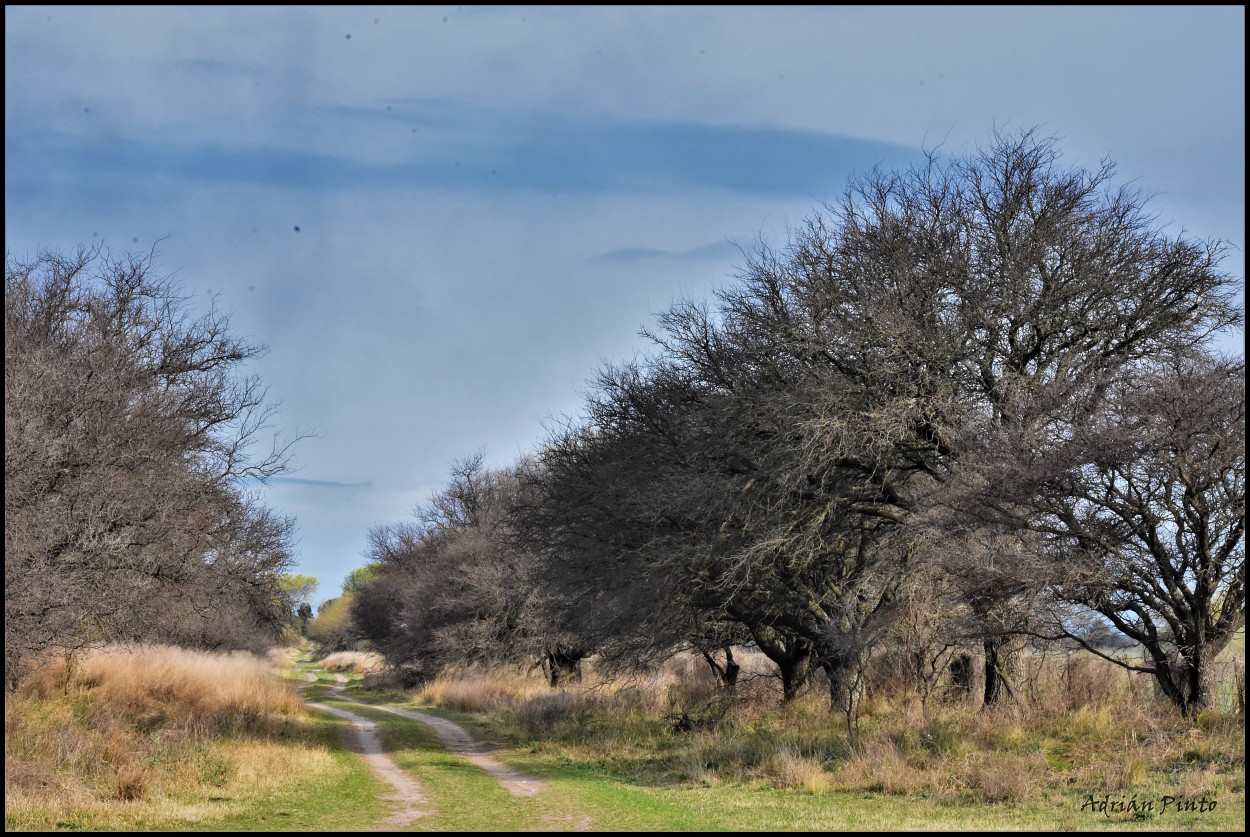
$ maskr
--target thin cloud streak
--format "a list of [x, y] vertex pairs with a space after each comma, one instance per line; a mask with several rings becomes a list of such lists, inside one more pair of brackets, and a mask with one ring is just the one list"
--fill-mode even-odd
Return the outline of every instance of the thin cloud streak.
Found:
[[326, 488], [370, 489], [375, 486], [371, 480], [353, 483], [328, 480], [319, 480], [289, 477], [269, 477], [268, 483], [299, 485]]
[[916, 151], [889, 143], [807, 131], [613, 120], [571, 122], [552, 115], [537, 119], [545, 127], [517, 132], [482, 130], [467, 139], [455, 125], [438, 130], [444, 140], [414, 142], [402, 161], [366, 162], [348, 156], [289, 149], [270, 145], [154, 140], [48, 131], [7, 132], [5, 157], [27, 161], [23, 168], [6, 175], [6, 194], [13, 198], [41, 190], [52, 177], [62, 183], [67, 175], [129, 179], [162, 175], [192, 181], [233, 182], [316, 190], [350, 190], [416, 187], [454, 191], [609, 192], [669, 191], [691, 187], [754, 194], [792, 195], [819, 198], [841, 188], [850, 172], [914, 158]]
[[673, 261], [686, 262], [707, 259], [722, 259], [726, 256], [741, 253], [740, 246], [731, 241], [726, 240], [682, 251], [672, 251], [642, 247], [620, 248], [594, 256], [588, 261], [606, 263], [630, 263], [640, 261]]

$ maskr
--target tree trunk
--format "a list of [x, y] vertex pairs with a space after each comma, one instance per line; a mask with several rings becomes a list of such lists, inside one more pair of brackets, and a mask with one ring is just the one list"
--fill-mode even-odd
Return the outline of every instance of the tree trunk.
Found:
[[850, 670], [850, 661], [840, 658], [823, 657], [820, 662], [820, 666], [828, 678], [828, 690], [831, 709], [842, 712], [846, 710], [852, 674]]
[[963, 700], [970, 698], [973, 693], [974, 681], [974, 661], [972, 655], [967, 653], [961, 653], [954, 656], [949, 665], [949, 669], [952, 698]]
[[1007, 678], [1010, 661], [1010, 653], [1005, 647], [1005, 641], [994, 639], [985, 639], [983, 645], [985, 656], [985, 678], [983, 698], [983, 707], [992, 707], [1002, 702], [1005, 697], [1011, 695], [1011, 687]]
[[741, 667], [734, 661], [731, 646], [724, 646], [725, 662], [722, 666], [712, 654], [705, 650], [700, 651], [704, 658], [718, 679], [722, 690], [731, 695], [736, 693], [736, 686]]
[[792, 700], [807, 681], [811, 673], [811, 665], [814, 645], [800, 637], [780, 635], [771, 627], [760, 627], [748, 626], [759, 649], [777, 666], [783, 689], [783, 704]]
[[793, 653], [782, 656], [774, 661], [778, 666], [783, 688], [783, 703], [788, 703], [797, 695], [799, 691], [806, 683], [811, 673], [811, 649], [804, 644], [796, 642], [796, 647]]
[[1192, 718], [1209, 704], [1210, 694], [1207, 666], [1201, 652], [1193, 651], [1191, 660], [1178, 654], [1168, 654], [1161, 650], [1147, 649], [1154, 665], [1157, 691], [1175, 705], [1186, 718]]
[[725, 647], [726, 657], [726, 662], [722, 678], [722, 682], [727, 693], [732, 694], [736, 694], [736, 686], [740, 672], [741, 666], [733, 660], [731, 647]]
[[848, 734], [850, 732], [857, 704], [858, 696], [855, 692], [857, 680], [854, 660], [844, 657], [823, 657], [820, 664], [828, 679], [828, 690], [831, 710], [843, 713], [847, 719]]
[[548, 676], [550, 685], [553, 689], [571, 682], [580, 682], [581, 678], [580, 662], [586, 655], [579, 649], [570, 649], [559, 648], [545, 652], [545, 666]]
[[1207, 707], [1209, 703], [1209, 684], [1205, 662], [1198, 652], [1186, 667], [1186, 690], [1188, 698], [1186, 705], [1182, 707], [1182, 712], [1186, 717], [1193, 718], [1199, 712]]

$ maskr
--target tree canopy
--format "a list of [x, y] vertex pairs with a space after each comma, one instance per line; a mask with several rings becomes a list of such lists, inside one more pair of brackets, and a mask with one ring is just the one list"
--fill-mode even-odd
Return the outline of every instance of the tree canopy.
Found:
[[[557, 428], [517, 475], [522, 486], [491, 527], [527, 556], [524, 577], [538, 586], [527, 631], [567, 640], [610, 665], [647, 665], [681, 647], [708, 652], [750, 641], [775, 661], [788, 698], [815, 669], [825, 673], [833, 701], [853, 709], [861, 660], [926, 600], [919, 588], [939, 586], [950, 624], [923, 629], [946, 645], [963, 643], [984, 653], [986, 703], [1009, 689], [1011, 637], [1076, 636], [1054, 613], [1093, 612], [1148, 650], [1148, 670], [1185, 712], [1202, 703], [1204, 663], [1244, 621], [1244, 434], [1244, 370], [1216, 353], [1214, 337], [1243, 323], [1239, 279], [1221, 269], [1227, 245], [1171, 233], [1156, 222], [1141, 191], [1114, 185], [1115, 165], [1065, 167], [1056, 140], [1027, 131], [995, 134], [986, 146], [953, 158], [933, 153], [910, 169], [867, 171], [794, 231], [785, 246], [756, 245], [734, 281], [708, 302], [681, 300], [648, 329], [654, 351], [629, 363], [606, 365], [592, 383], [584, 414]], [[376, 542], [380, 556], [406, 541], [431, 569], [463, 547], [444, 533], [480, 526], [449, 517], [432, 526], [386, 529]], [[431, 580], [459, 590], [434, 596], [451, 608], [417, 612], [403, 593], [389, 594], [408, 631], [441, 630], [432, 619], [456, 621], [488, 601], [440, 571]], [[438, 508], [473, 482], [460, 473]]]

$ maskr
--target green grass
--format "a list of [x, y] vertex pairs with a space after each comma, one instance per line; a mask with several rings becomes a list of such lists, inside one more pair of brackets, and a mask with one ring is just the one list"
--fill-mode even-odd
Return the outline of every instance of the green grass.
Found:
[[[533, 797], [516, 797], [494, 778], [461, 757], [445, 750], [427, 725], [357, 703], [328, 701], [376, 722], [382, 729], [385, 748], [401, 767], [420, 782], [431, 802], [433, 813], [415, 822], [410, 828], [422, 831], [477, 831], [572, 830], [588, 826], [594, 830], [708, 830], [706, 818], [677, 799], [668, 799], [648, 789], [617, 781], [600, 770], [557, 758], [533, 756], [517, 751], [496, 751], [495, 756], [524, 774], [544, 781], [544, 790]], [[460, 721], [464, 719], [440, 710], [439, 715]]]
[[[1154, 719], [1110, 706], [1065, 713], [994, 717], [952, 708], [926, 722], [884, 713], [865, 722], [866, 738], [885, 746], [912, 776], [897, 793], [853, 786], [874, 781], [858, 769], [874, 757], [851, 753], [842, 733], [830, 730], [828, 718], [804, 705], [755, 712], [715, 732], [678, 735], [658, 718], [602, 703], [599, 707], [573, 706], [548, 732], [536, 732], [513, 710], [458, 711], [411, 702], [423, 712], [451, 719], [496, 748], [499, 760], [546, 783], [547, 823], [517, 820], [517, 811], [536, 811], [524, 803], [493, 822], [498, 830], [565, 827], [579, 815], [590, 818], [590, 830], [685, 831], [1001, 831], [1243, 831], [1245, 820], [1244, 739], [1239, 718], [1213, 713], [1210, 723], [1177, 726], [1165, 715]], [[783, 749], [793, 751], [814, 768], [818, 781], [780, 786], [766, 780], [772, 758]], [[451, 831], [479, 828], [493, 816], [478, 810], [470, 815], [425, 823]], [[738, 759], [723, 775], [690, 767], [692, 752]], [[1215, 800], [1215, 810], [1185, 811], [1163, 806], [1165, 796], [1196, 800]], [[365, 702], [395, 702], [403, 698], [353, 688], [352, 697]], [[1106, 813], [1087, 804], [1091, 797], [1113, 803]], [[1133, 801], [1155, 808], [1135, 815], [1127, 806]]]
[[387, 803], [380, 799], [387, 788], [355, 754], [341, 749], [348, 722], [317, 712], [316, 737], [334, 758], [335, 770], [312, 781], [299, 782], [264, 794], [255, 794], [246, 789], [236, 791], [232, 813], [223, 816], [208, 817], [197, 822], [170, 822], [155, 830], [204, 831], [356, 831], [386, 815]]
[[[265, 747], [265, 757], [299, 760], [310, 746], [329, 754], [334, 766], [307, 776], [302, 780], [271, 787], [227, 777], [206, 792], [204, 786], [153, 793], [143, 802], [104, 808], [90, 808], [59, 815], [54, 821], [41, 821], [37, 818], [11, 819], [6, 810], [6, 830], [169, 831], [354, 831], [386, 815], [385, 803], [380, 798], [385, 788], [360, 759], [341, 747], [344, 722], [328, 717], [316, 721], [313, 729], [304, 731], [290, 746], [272, 744]], [[217, 748], [209, 743], [204, 748], [211, 756]]]
[[[993, 804], [906, 797], [893, 794], [830, 792], [816, 796], [799, 790], [773, 788], [761, 783], [706, 784], [701, 782], [664, 782], [656, 778], [643, 780], [558, 753], [511, 748], [495, 753], [499, 759], [521, 772], [541, 779], [549, 785], [545, 793], [561, 811], [582, 811], [593, 819], [591, 830], [755, 831], [828, 830], [1241, 830], [1244, 820], [1244, 792], [1239, 799], [1226, 797], [1213, 813], [1177, 813], [1174, 809], [1153, 819], [1137, 820], [1127, 813], [1106, 817], [1089, 809], [1081, 810], [1089, 792], [1069, 791], [1038, 801]], [[480, 734], [488, 728], [482, 718], [441, 710], [432, 710]], [[515, 826], [502, 823], [481, 827], [507, 831]], [[1128, 800], [1133, 794], [1114, 794], [1112, 798]]]
[[[330, 692], [336, 678], [307, 661], [288, 668], [286, 680], [303, 685], [312, 670], [319, 679], [301, 688], [303, 698], [344, 708], [378, 724], [387, 753], [422, 786], [429, 813], [404, 827], [411, 831], [598, 831], [1179, 830], [1244, 830], [1244, 747], [1240, 720], [1216, 712], [1189, 727], [1158, 722], [1125, 729], [1124, 718], [1103, 707], [1029, 719], [948, 712], [922, 722], [881, 711], [864, 722], [876, 750], [852, 751], [816, 703], [781, 708], [760, 706], [714, 730], [675, 734], [660, 714], [621, 704], [569, 704], [567, 714], [549, 727], [525, 725], [517, 713], [453, 710], [415, 704], [405, 695], [365, 690], [352, 675], [346, 702]], [[151, 747], [142, 763], [150, 782], [143, 798], [79, 807], [10, 810], [6, 792], [6, 830], [263, 831], [359, 831], [377, 827], [398, 805], [384, 798], [389, 789], [345, 745], [350, 723], [311, 709], [258, 733], [182, 740], [166, 749]], [[378, 704], [413, 707], [455, 721], [496, 749], [495, 758], [545, 785], [535, 797], [514, 797], [498, 780], [442, 746], [427, 725], [376, 708]], [[53, 700], [27, 706], [28, 739], [92, 717], [86, 706]], [[1082, 809], [1090, 796], [1100, 800], [1109, 790], [1111, 802], [1153, 801], [1156, 810], [1143, 815]], [[1198, 800], [1204, 793], [1218, 804], [1210, 811], [1159, 810], [1163, 795]], [[1004, 784], [1010, 801], [991, 802], [994, 783]], [[161, 784], [165, 770], [179, 771], [179, 782]], [[722, 759], [724, 767], [702, 770], [705, 758]], [[879, 791], [882, 774], [894, 792]], [[301, 770], [300, 759], [317, 763]]]
[[[516, 798], [486, 773], [444, 749], [426, 725], [360, 704], [414, 705], [402, 696], [363, 689], [358, 678], [351, 678], [348, 692], [354, 702], [340, 704], [379, 723], [388, 752], [425, 787], [433, 813], [413, 823], [410, 830], [467, 831], [473, 830], [762, 831], [819, 830], [1244, 830], [1244, 770], [1219, 739], [1189, 731], [1192, 743], [1176, 751], [1186, 760], [1165, 773], [1132, 763], [1136, 732], [1124, 733], [1106, 711], [1085, 710], [1046, 724], [966, 725], [957, 718], [936, 721], [917, 731], [915, 752], [936, 758], [973, 757], [983, 747], [1014, 753], [1058, 777], [1014, 802], [985, 802], [972, 793], [900, 793], [775, 787], [764, 781], [690, 780], [675, 768], [685, 741], [646, 716], [576, 716], [559, 735], [525, 741], [507, 719], [487, 712], [462, 712], [420, 704], [417, 709], [460, 723], [476, 737], [496, 747], [495, 757], [518, 771], [544, 781], [545, 788], [537, 797]], [[744, 729], [750, 740], [737, 745], [764, 750], [789, 736], [814, 733], [787, 727], [786, 720], [765, 713]], [[1091, 765], [1091, 752], [1132, 780], [1131, 788], [1109, 794]], [[1162, 799], [1169, 796], [1196, 801], [1204, 796], [1217, 802], [1213, 811], [1162, 810]], [[1153, 803], [1154, 810], [1136, 814], [1123, 809], [1130, 800]], [[827, 752], [839, 750], [817, 724], [815, 729]], [[1105, 813], [1087, 804], [1108, 797], [1112, 808]], [[603, 746], [604, 739], [620, 739], [621, 747]]]

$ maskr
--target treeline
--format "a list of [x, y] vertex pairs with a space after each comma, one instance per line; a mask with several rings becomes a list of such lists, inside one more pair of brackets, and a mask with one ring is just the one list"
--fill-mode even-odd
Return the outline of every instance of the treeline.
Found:
[[[983, 660], [985, 702], [1008, 698], [1019, 637], [1083, 647], [1155, 678], [1162, 693], [1188, 715], [1209, 702], [1209, 665], [1244, 623], [1244, 362], [1216, 352], [1218, 333], [1242, 326], [1241, 280], [1220, 269], [1225, 245], [1169, 235], [1155, 223], [1140, 192], [1113, 186], [1114, 167], [1066, 168], [1054, 141], [1028, 131], [995, 137], [984, 150], [899, 171], [871, 171], [851, 181], [841, 201], [810, 217], [781, 249], [758, 245], [737, 278], [710, 303], [679, 302], [657, 318], [650, 356], [600, 370], [582, 415], [552, 432], [535, 454], [504, 469], [485, 468], [480, 453], [457, 464], [449, 485], [408, 521], [375, 528], [368, 554], [374, 574], [350, 603], [356, 628], [414, 682], [466, 661], [542, 660], [554, 685], [575, 674], [580, 660], [594, 653], [608, 669], [646, 668], [683, 649], [701, 653], [729, 690], [736, 681], [735, 645], [754, 645], [774, 663], [787, 699], [819, 672], [834, 705], [854, 714], [868, 657], [886, 648], [903, 659], [922, 693], [944, 677], [968, 679], [970, 660]], [[1115, 644], [1141, 646], [1131, 657], [1108, 649]]]
[[292, 604], [280, 580], [292, 563], [292, 520], [273, 513], [246, 490], [248, 481], [281, 473], [286, 467], [285, 445], [262, 446], [262, 436], [273, 409], [247, 364], [263, 351], [230, 334], [228, 319], [216, 309], [194, 318], [171, 280], [153, 277], [150, 260], [136, 256], [115, 259], [98, 246], [71, 254], [45, 253], [27, 262], [6, 254], [5, 321], [5, 677], [11, 690], [35, 661], [105, 642], [152, 641], [202, 648], [253, 648], [268, 644], [289, 621]]

